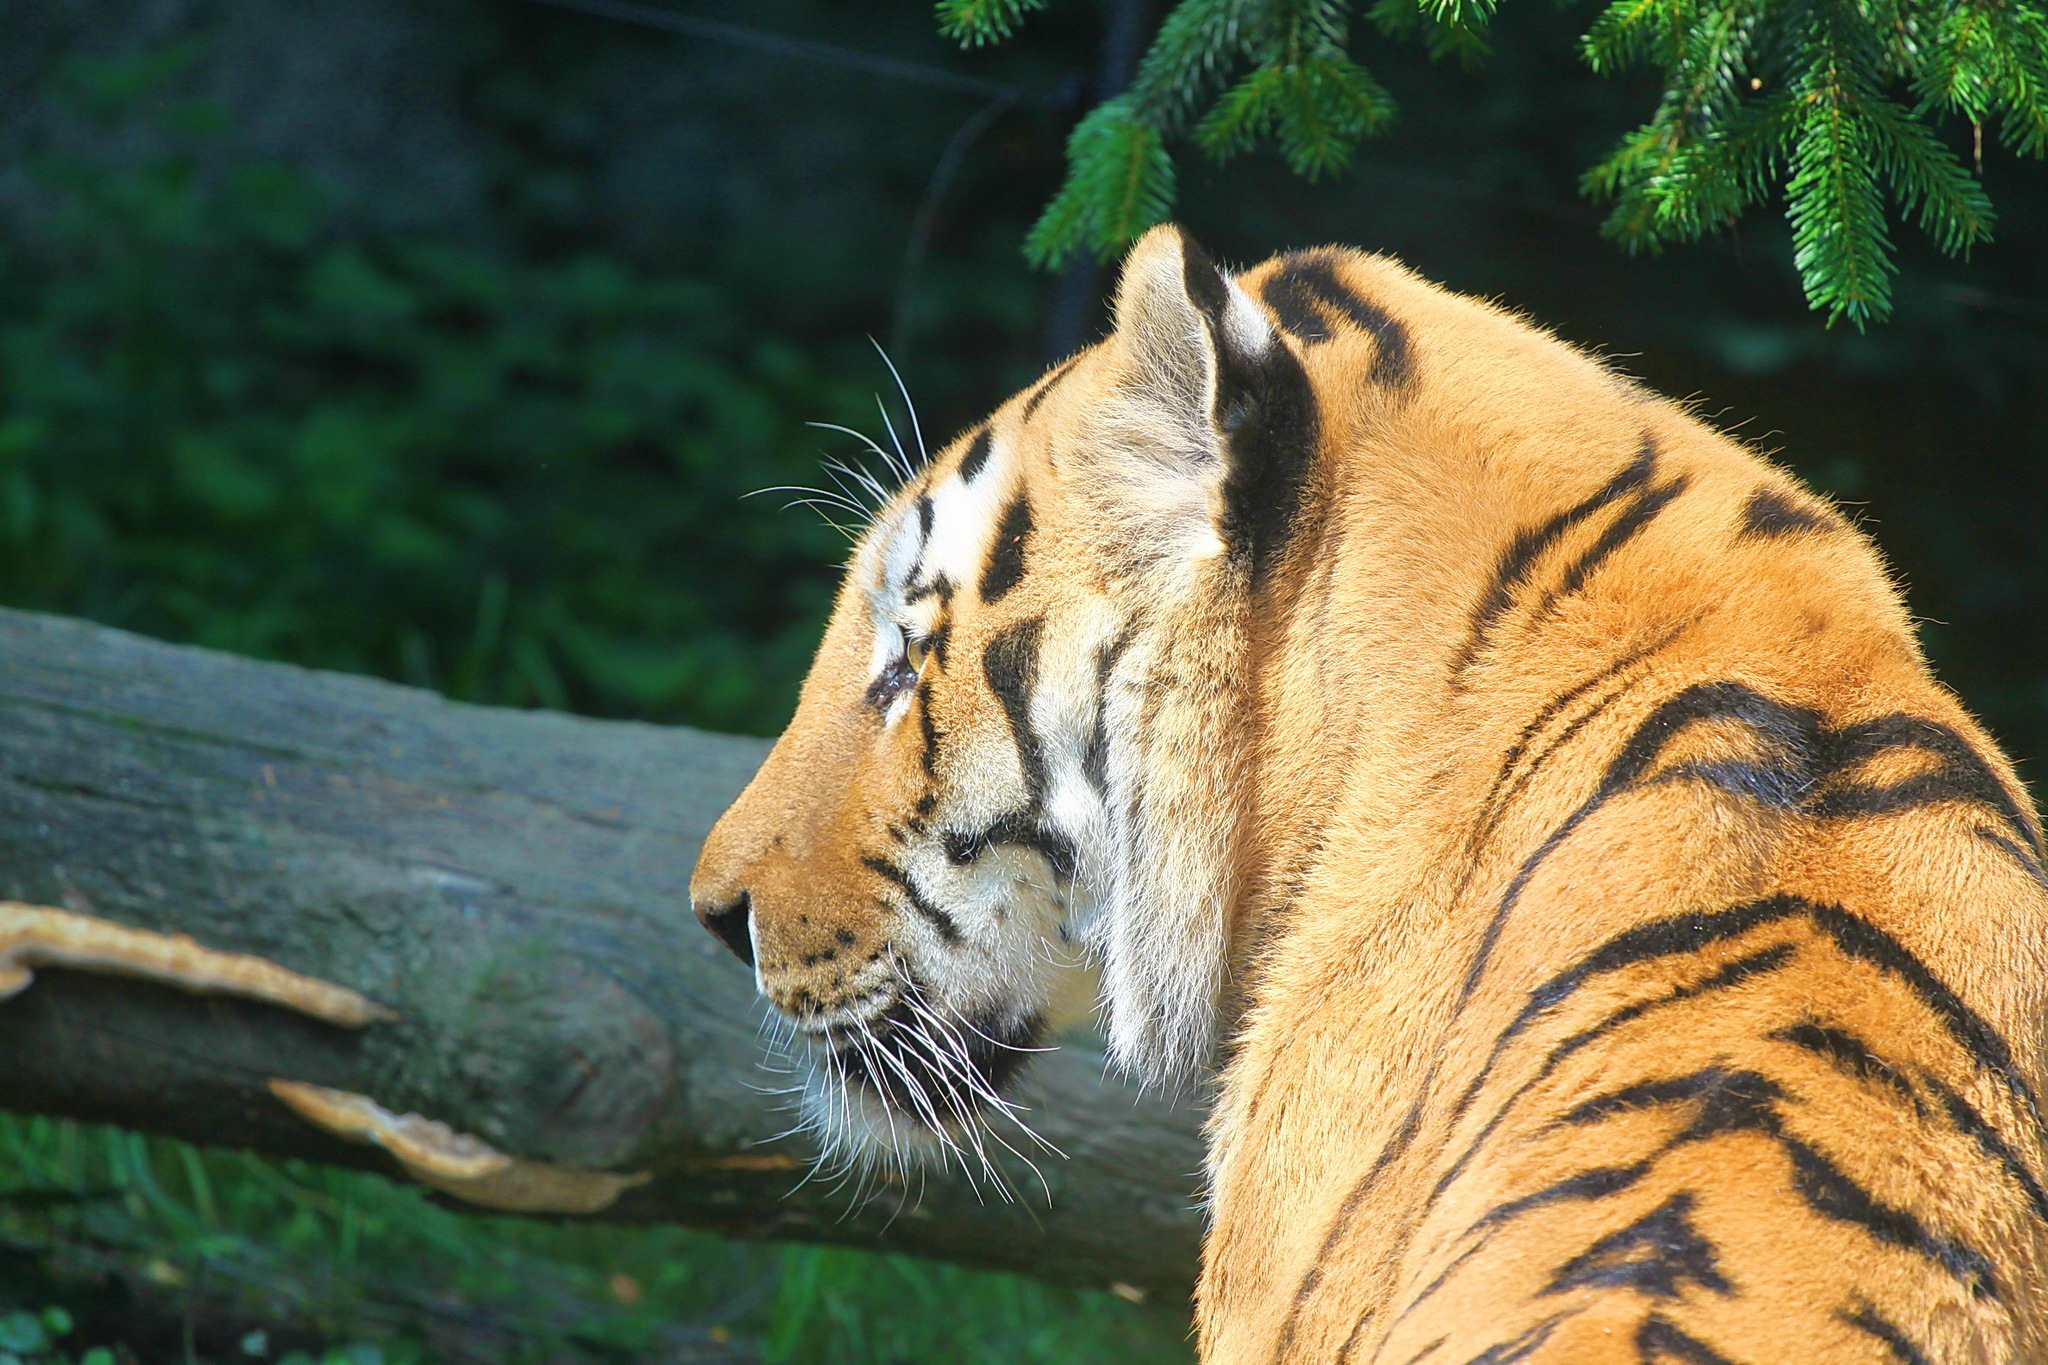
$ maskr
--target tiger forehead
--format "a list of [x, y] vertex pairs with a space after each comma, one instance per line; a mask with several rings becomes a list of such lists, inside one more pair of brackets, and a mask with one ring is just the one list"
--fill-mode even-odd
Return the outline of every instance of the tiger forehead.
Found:
[[1023, 476], [1014, 459], [1017, 442], [984, 424], [962, 439], [958, 458], [941, 456], [921, 486], [905, 500], [878, 537], [880, 549], [875, 588], [885, 604], [911, 607], [929, 598], [950, 596], [951, 586], [975, 582], [990, 551], [989, 540], [1006, 508], [1023, 495]]

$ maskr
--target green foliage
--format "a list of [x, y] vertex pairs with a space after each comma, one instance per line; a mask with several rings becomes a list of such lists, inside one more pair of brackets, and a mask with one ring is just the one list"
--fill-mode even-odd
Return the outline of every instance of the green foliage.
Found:
[[37, 1311], [22, 1309], [0, 1313], [0, 1365], [75, 1365], [117, 1365], [113, 1353], [102, 1346], [87, 1347], [73, 1355], [72, 1344], [65, 1340], [73, 1335], [74, 1323], [71, 1313], [60, 1305], [48, 1305]]
[[1195, 131], [1198, 144], [1219, 160], [1241, 153], [1263, 138], [1272, 137], [1294, 171], [1311, 179], [1346, 168], [1357, 140], [1384, 127], [1393, 116], [1393, 100], [1376, 81], [1340, 50], [1332, 50], [1299, 63], [1260, 66], [1219, 100]]
[[937, 9], [941, 31], [970, 47], [996, 42], [1011, 36], [1026, 14], [1044, 6], [1047, 0], [938, 0]]
[[1170, 1365], [1188, 1361], [1184, 1325], [1112, 1298], [870, 1252], [735, 1243], [678, 1228], [630, 1228], [477, 1217], [438, 1205], [422, 1188], [303, 1162], [278, 1162], [57, 1120], [0, 1117], [0, 1250], [39, 1250], [81, 1300], [82, 1312], [17, 1306], [18, 1288], [0, 1277], [0, 1361], [11, 1350], [27, 1365], [115, 1365], [109, 1348], [132, 1360], [124, 1343], [92, 1336], [99, 1313], [139, 1302], [169, 1320], [270, 1324], [206, 1333], [218, 1346], [184, 1360], [298, 1365], [420, 1365], [485, 1360], [524, 1365], [729, 1358], [716, 1348], [757, 1342], [765, 1365], [1070, 1365], [1085, 1361]]
[[[1794, 232], [1795, 260], [1812, 307], [1858, 324], [1888, 316], [1894, 253], [1888, 227], [1894, 212], [1908, 215], [1950, 255], [1989, 239], [1994, 218], [1987, 194], [1934, 122], [1947, 115], [1981, 129], [1994, 121], [2007, 147], [2025, 156], [2048, 152], [2048, 9], [2038, 0], [1609, 0], [1582, 39], [1585, 59], [1603, 75], [1644, 63], [1657, 69], [1663, 88], [1655, 113], [1585, 175], [1585, 189], [1613, 205], [1606, 232], [1629, 249], [1652, 249], [1726, 228], [1754, 206], [1782, 193]], [[1173, 209], [1173, 180], [1165, 143], [1190, 128], [1197, 147], [1222, 160], [1270, 140], [1295, 171], [1312, 178], [1345, 168], [1361, 138], [1384, 130], [1395, 115], [1391, 97], [1348, 53], [1349, 0], [1182, 0], [1165, 19], [1130, 91], [1085, 116], [1069, 145], [1068, 177], [1026, 245], [1033, 261], [1054, 264], [1083, 249], [1107, 257]], [[1367, 14], [1382, 31], [1420, 39], [1434, 56], [1480, 57], [1493, 0], [1375, 0]], [[1007, 37], [1030, 5], [992, 0], [948, 0], [945, 30], [973, 43]]]
[[1057, 264], [1080, 247], [1108, 256], [1167, 215], [1174, 200], [1175, 173], [1158, 130], [1138, 116], [1130, 98], [1108, 101], [1081, 119], [1069, 139], [1070, 175], [1025, 242], [1026, 256], [1039, 264]]
[[[323, 194], [289, 167], [202, 157], [213, 136], [203, 107], [170, 105], [149, 120], [158, 150], [134, 167], [45, 157], [21, 168], [37, 190], [38, 216], [10, 239], [0, 273], [0, 593], [4, 600], [244, 653], [401, 678], [468, 700], [559, 707], [760, 732], [780, 723], [825, 609], [837, 537], [808, 514], [739, 516], [740, 499], [760, 486], [815, 482], [819, 449], [803, 418], [861, 424], [871, 399], [754, 325], [747, 301], [709, 278], [635, 268], [596, 254], [543, 255], [444, 238], [338, 232]], [[113, 81], [90, 69], [75, 79], [98, 102]], [[844, 366], [849, 374], [876, 374], [872, 353]]]
[[1982, 186], [1927, 121], [1929, 114], [1958, 112], [1978, 124], [2001, 114], [2009, 147], [2038, 155], [2048, 73], [2048, 13], [2021, 0], [1986, 5], [1870, 0], [1758, 5], [1668, 4], [1615, 0], [1587, 33], [1584, 52], [1597, 71], [1610, 72], [1643, 61], [1662, 68], [1666, 89], [1656, 114], [1588, 175], [1588, 188], [1615, 203], [1608, 233], [1630, 247], [1651, 247], [1722, 228], [1774, 192], [1783, 190], [1794, 231], [1795, 257], [1813, 307], [1858, 323], [1888, 314], [1893, 251], [1888, 232], [1888, 197], [1952, 255], [1989, 238], [1994, 215]]

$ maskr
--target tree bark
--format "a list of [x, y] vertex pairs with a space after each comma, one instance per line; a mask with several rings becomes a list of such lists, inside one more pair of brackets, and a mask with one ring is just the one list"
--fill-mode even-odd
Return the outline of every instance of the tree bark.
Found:
[[1187, 1293], [1201, 1229], [1194, 1199], [1201, 1154], [1196, 1114], [1108, 1078], [1094, 1046], [1075, 1043], [1035, 1060], [1027, 1095], [1034, 1126], [1067, 1154], [1039, 1160], [1045, 1186], [1007, 1157], [1004, 1175], [1023, 1195], [1010, 1203], [950, 1172], [857, 1199], [828, 1179], [805, 1180], [811, 1155], [766, 1070], [751, 980], [691, 919], [685, 888], [702, 837], [766, 752], [762, 741], [645, 725], [461, 705], [415, 689], [169, 645], [69, 620], [0, 611], [0, 896], [192, 938], [354, 989], [399, 1016], [352, 1030], [266, 1004], [73, 968], [39, 966], [32, 986], [0, 1004], [0, 1104], [317, 1160], [396, 1169], [389, 1156], [316, 1129], [275, 1097], [273, 1079], [366, 1095], [395, 1113], [419, 1113], [526, 1160], [576, 1168], [653, 1173], [599, 1216], [632, 1221], [672, 1220], [745, 1236], [832, 1240], [919, 1253], [1084, 1285], [1125, 1284], [1162, 1299]]

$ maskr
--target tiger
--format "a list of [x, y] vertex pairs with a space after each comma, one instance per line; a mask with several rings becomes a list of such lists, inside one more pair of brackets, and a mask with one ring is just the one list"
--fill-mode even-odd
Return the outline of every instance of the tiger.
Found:
[[1105, 336], [1009, 400], [916, 471], [860, 536], [789, 728], [705, 842], [689, 890], [697, 917], [749, 965], [775, 1016], [812, 1051], [806, 1103], [842, 1150], [920, 1153], [997, 1114], [1078, 987], [1099, 993], [1109, 1056], [1147, 1084], [1208, 1087], [1206, 1229], [1195, 1311], [1199, 1356], [1213, 1365], [1925, 1365], [2048, 1360], [2048, 1170], [2041, 1109], [2048, 890], [2038, 818], [2010, 762], [1927, 666], [1901, 595], [1871, 540], [1829, 501], [1682, 406], [1504, 308], [1432, 285], [1393, 259], [1338, 247], [1292, 252], [1232, 274], [1175, 225], [1156, 226], [1129, 251]]

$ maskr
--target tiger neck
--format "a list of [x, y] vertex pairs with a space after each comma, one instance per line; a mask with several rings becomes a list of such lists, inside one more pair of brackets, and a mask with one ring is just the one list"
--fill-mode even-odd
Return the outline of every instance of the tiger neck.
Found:
[[[1752, 456], [1661, 405], [1615, 415], [1612, 402], [1568, 438], [1533, 443], [1506, 424], [1395, 414], [1336, 435], [1319, 471], [1321, 514], [1305, 526], [1253, 612], [1252, 646], [1257, 764], [1232, 938], [1241, 961], [1288, 924], [1298, 900], [1341, 840], [1348, 868], [1374, 867], [1378, 885], [1417, 888], [1440, 881], [1445, 854], [1501, 795], [1501, 772], [1557, 712], [1557, 698], [1616, 693], [1623, 708], [1647, 706], [1660, 671], [1671, 683], [1730, 671], [1826, 678], [1882, 690], [1934, 694], [1901, 609], [1868, 545], [1818, 506], [1775, 505], [1800, 534], [1766, 546], [1746, 544], [1745, 516], [1771, 472]], [[1732, 553], [1717, 559], [1700, 548], [1699, 521], [1717, 521]], [[1563, 789], [1536, 793], [1554, 803], [1577, 799]]]

